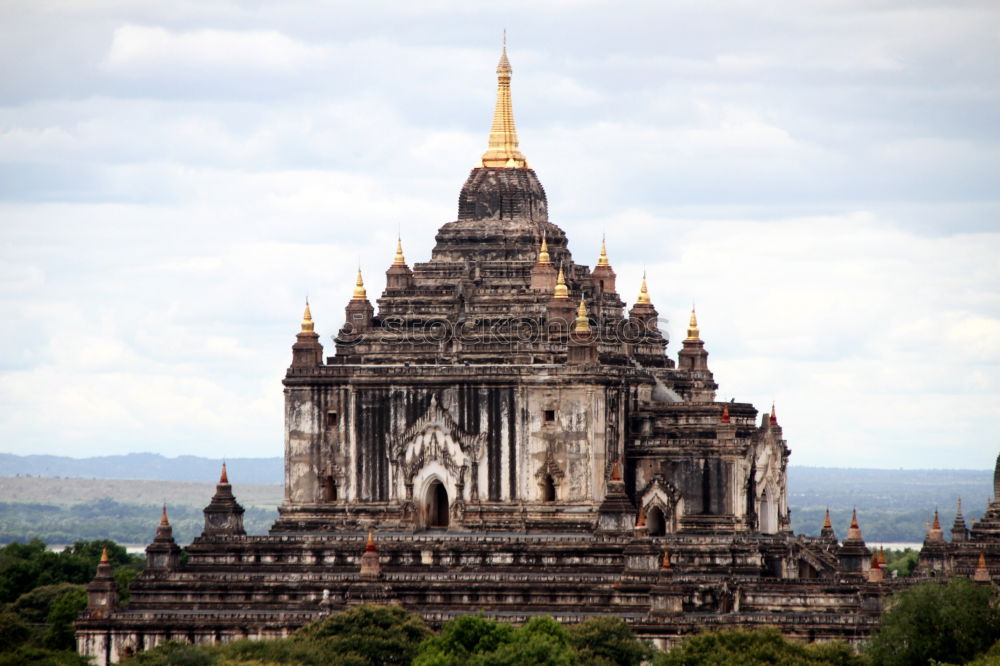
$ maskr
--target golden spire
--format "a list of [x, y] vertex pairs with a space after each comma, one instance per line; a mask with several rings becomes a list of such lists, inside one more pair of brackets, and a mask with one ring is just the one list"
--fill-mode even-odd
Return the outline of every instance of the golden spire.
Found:
[[397, 244], [394, 258], [393, 265], [405, 265], [406, 263], [405, 259], [401, 245], [401, 238], [397, 237]]
[[165, 525], [164, 526], [169, 524], [166, 507], [164, 503], [163, 507], [161, 519], [161, 525]]
[[646, 527], [646, 516], [644, 508], [644, 505], [640, 505], [640, 510], [637, 519], [636, 523], [636, 527]]
[[986, 569], [986, 565], [985, 556], [984, 550], [980, 549], [979, 559], [977, 565], [977, 569]]
[[109, 564], [109, 558], [106, 544], [102, 547], [102, 551], [100, 559], [100, 564]]
[[651, 301], [648, 292], [646, 281], [646, 275], [644, 271], [640, 291], [640, 292], [636, 301], [636, 305], [641, 304], [645, 305], [647, 304], [651, 304]]
[[607, 257], [605, 241], [604, 237], [602, 235], [602, 239], [600, 253], [597, 263], [597, 266], [609, 266], [609, 262]]
[[548, 249], [546, 236], [543, 233], [542, 241], [538, 258], [538, 264], [549, 264], [551, 263], [549, 254]]
[[616, 460], [613, 465], [611, 474], [610, 479], [612, 481], [621, 481], [622, 479], [620, 471], [619, 462]]
[[482, 156], [481, 167], [529, 168], [525, 156], [518, 150], [518, 141], [511, 104], [510, 83], [512, 70], [508, 60], [504, 41], [502, 53], [497, 69], [498, 81], [497, 98], [492, 127], [489, 138], [488, 150]]
[[564, 270], [560, 264], [559, 274], [558, 272], [557, 280], [553, 295], [553, 298], [558, 299], [568, 299], [568, 288], [565, 281]]
[[219, 484], [227, 484], [229, 483], [225, 461], [224, 463], [223, 461]]
[[667, 570], [671, 569], [670, 558], [669, 552], [666, 548], [663, 553], [663, 557], [662, 564], [661, 568]]
[[353, 293], [352, 300], [367, 300], [366, 292], [363, 281], [360, 266], [357, 271], [356, 284]]
[[687, 340], [698, 340], [700, 333], [698, 326], [694, 307], [692, 307], [687, 334]]
[[312, 333], [314, 330], [314, 323], [311, 315], [311, 311], [307, 299], [304, 311], [303, 318], [301, 324], [301, 333]]
[[932, 527], [932, 529], [939, 531], [941, 530], [941, 527], [939, 519], [938, 509], [935, 507], [934, 517]]
[[373, 534], [373, 530], [370, 528], [366, 543], [365, 552], [376, 552], [377, 549], [375, 540]]
[[824, 520], [823, 528], [827, 529], [831, 529], [832, 525], [830, 517], [829, 508], [827, 508]]
[[574, 332], [586, 332], [590, 331], [589, 319], [587, 314], [587, 310], [582, 296], [577, 311], [577, 316], [575, 322]]

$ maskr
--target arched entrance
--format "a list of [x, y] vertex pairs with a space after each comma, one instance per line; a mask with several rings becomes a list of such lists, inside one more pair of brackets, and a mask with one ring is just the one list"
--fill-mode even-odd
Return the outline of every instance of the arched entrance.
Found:
[[663, 536], [666, 532], [666, 524], [664, 514], [660, 508], [654, 506], [648, 511], [646, 515], [647, 531], [649, 536]]
[[553, 502], [556, 498], [556, 491], [554, 482], [551, 474], [546, 474], [544, 480], [542, 490], [542, 502]]
[[435, 479], [428, 488], [426, 498], [427, 526], [430, 528], [447, 528], [449, 521], [449, 504], [447, 491], [442, 483]]

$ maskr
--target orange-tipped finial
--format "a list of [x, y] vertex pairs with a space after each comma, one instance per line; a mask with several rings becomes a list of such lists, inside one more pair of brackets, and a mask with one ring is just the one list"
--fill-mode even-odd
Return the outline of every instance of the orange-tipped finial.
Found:
[[932, 528], [935, 530], [941, 530], [941, 527], [937, 507], [935, 510]]
[[983, 550], [981, 550], [979, 556], [977, 567], [979, 569], [985, 569], [986, 567], [985, 555]]
[[640, 510], [637, 519], [636, 523], [636, 527], [646, 527], [646, 517], [645, 513], [644, 506], [640, 506]]
[[832, 529], [832, 525], [830, 515], [829, 508], [827, 508], [826, 511], [823, 526], [823, 528], [828, 529]]
[[109, 558], [106, 544], [102, 548], [102, 553], [100, 559], [100, 564], [109, 564]]
[[886, 559], [884, 546], [880, 546], [879, 551], [879, 561], [880, 565], [884, 566], [885, 565], [887, 560]]
[[610, 480], [613, 481], [621, 481], [621, 475], [618, 461], [615, 461], [613, 465]]
[[661, 569], [667, 570], [671, 569], [671, 567], [669, 551], [665, 549], [663, 555], [662, 565]]
[[728, 403], [724, 407], [721, 419], [721, 423], [730, 423], [731, 421], [728, 408]]
[[229, 483], [226, 466], [226, 462], [223, 462], [222, 467], [219, 483], [222, 484], [227, 484]]
[[769, 420], [770, 424], [775, 425], [778, 423], [776, 415], [775, 405], [772, 401], [772, 408], [770, 414]]
[[166, 506], [164, 503], [162, 511], [161, 522], [160, 524], [165, 526], [169, 524]]
[[871, 569], [880, 569], [880, 565], [878, 553], [873, 553], [871, 564]]
[[850, 525], [850, 529], [859, 529], [856, 512], [856, 507], [852, 509], [852, 517]]
[[365, 549], [365, 552], [376, 552], [377, 549], [375, 540], [373, 536], [373, 531], [370, 527]]

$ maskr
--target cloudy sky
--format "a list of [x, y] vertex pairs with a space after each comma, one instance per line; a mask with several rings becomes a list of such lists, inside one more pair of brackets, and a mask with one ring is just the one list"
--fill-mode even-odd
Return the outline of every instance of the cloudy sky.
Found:
[[381, 291], [398, 227], [409, 262], [428, 260], [436, 228], [455, 217], [458, 189], [485, 146], [492, 112], [501, 30], [507, 28], [520, 144], [547, 189], [552, 220], [568, 231], [576, 260], [593, 265], [602, 232], [625, 300], [633, 302], [645, 267], [653, 300], [677, 337], [694, 301], [721, 397], [776, 405], [797, 465], [988, 468], [1000, 445], [1000, 3], [978, 2], [692, 0], [688, 2], [275, 2], [7, 0], [0, 13], [0, 451], [82, 456], [137, 451], [218, 456], [282, 455], [282, 378], [307, 293], [325, 343], [341, 324], [359, 259], [371, 294]]

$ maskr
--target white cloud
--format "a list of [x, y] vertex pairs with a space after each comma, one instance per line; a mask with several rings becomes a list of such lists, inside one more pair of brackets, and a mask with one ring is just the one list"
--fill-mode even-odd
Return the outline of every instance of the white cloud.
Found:
[[259, 68], [278, 71], [293, 70], [325, 57], [324, 50], [320, 47], [303, 44], [277, 31], [265, 30], [236, 31], [232, 30], [206, 29], [180, 32], [172, 32], [157, 26], [124, 25], [115, 29], [112, 41], [104, 63], [108, 70], [136, 75], [148, 70], [173, 67], [192, 68], [217, 68], [225, 70], [253, 70]]
[[665, 6], [604, 2], [514, 3], [501, 9], [453, 2], [378, 5], [244, 4], [9, 3], [0, 9], [0, 58], [17, 64], [0, 83], [0, 307], [7, 326], [0, 330], [0, 432], [8, 450], [82, 454], [141, 449], [198, 454], [208, 445], [262, 455], [281, 454], [281, 378], [306, 293], [328, 351], [360, 260], [371, 295], [380, 292], [398, 228], [410, 263], [428, 259], [436, 228], [452, 219], [461, 182], [484, 148], [492, 112], [499, 25], [509, 27], [515, 106], [522, 146], [548, 190], [552, 218], [567, 231], [577, 261], [592, 264], [604, 231], [623, 296], [631, 302], [646, 267], [654, 302], [680, 334], [694, 299], [722, 394], [766, 406], [774, 397], [797, 463], [985, 467], [995, 455], [1000, 327], [999, 134], [995, 4], [756, 2], [713, 1]]

